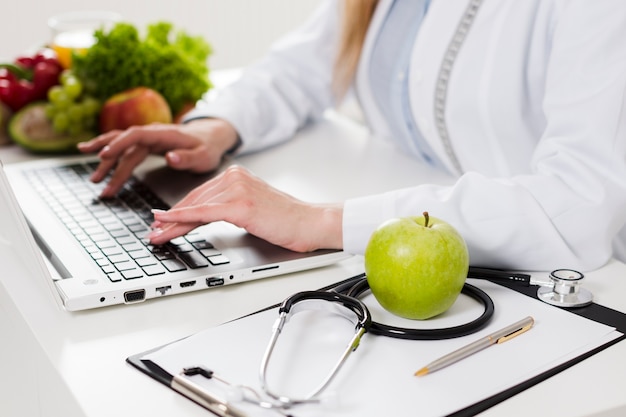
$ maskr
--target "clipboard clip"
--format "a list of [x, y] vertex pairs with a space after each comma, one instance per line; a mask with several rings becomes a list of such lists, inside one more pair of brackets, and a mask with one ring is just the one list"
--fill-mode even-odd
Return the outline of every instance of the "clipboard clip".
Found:
[[[292, 417], [292, 414], [286, 412], [282, 403], [275, 402], [268, 400], [264, 400], [258, 392], [250, 386], [232, 383], [208, 368], [201, 366], [186, 367], [178, 374], [173, 377], [169, 387], [220, 417], [248, 417], [250, 414], [243, 410], [241, 406], [234, 405], [238, 403], [249, 404], [270, 411], [274, 412], [283, 417]], [[210, 391], [205, 387], [195, 382], [190, 378], [194, 376], [200, 376], [221, 383], [225, 388], [223, 396], [217, 394]]]
[[229, 401], [210, 392], [200, 385], [191, 380], [190, 376], [198, 375], [224, 383], [229, 386], [233, 386], [225, 380], [217, 376], [212, 370], [199, 366], [184, 368], [178, 375], [174, 375], [170, 384], [171, 388], [195, 402], [208, 410], [221, 417], [247, 417], [247, 414], [238, 408], [232, 405]]

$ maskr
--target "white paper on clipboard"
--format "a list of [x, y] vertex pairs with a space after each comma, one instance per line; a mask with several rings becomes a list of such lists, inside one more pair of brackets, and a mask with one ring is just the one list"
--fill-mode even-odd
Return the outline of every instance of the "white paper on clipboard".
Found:
[[[491, 295], [495, 305], [495, 316], [484, 329], [472, 335], [440, 341], [408, 341], [366, 334], [329, 389], [333, 398], [320, 404], [300, 406], [292, 412], [299, 417], [316, 416], [358, 416], [403, 415], [438, 416], [452, 413], [512, 387], [621, 336], [614, 328], [549, 305], [501, 286], [480, 280], [467, 280]], [[259, 388], [258, 369], [278, 311], [273, 309], [209, 329], [162, 348], [142, 358], [156, 364], [172, 375], [176, 375], [185, 367], [203, 365], [233, 383]], [[286, 327], [271, 363], [270, 383], [276, 391], [297, 396], [307, 392], [319, 382], [338, 357], [354, 330], [345, 319], [316, 312], [297, 314]], [[536, 322], [531, 330], [505, 343], [493, 346], [448, 367], [423, 377], [414, 377], [414, 372], [431, 361], [494, 331], [530, 315]], [[422, 322], [405, 321], [389, 314], [370, 295], [363, 298], [377, 321], [414, 327], [445, 327], [466, 322], [482, 312], [481, 305], [462, 295], [452, 308], [441, 317]], [[196, 375], [193, 380], [226, 399], [229, 393], [221, 385]], [[243, 409], [256, 416], [277, 415], [244, 405]]]

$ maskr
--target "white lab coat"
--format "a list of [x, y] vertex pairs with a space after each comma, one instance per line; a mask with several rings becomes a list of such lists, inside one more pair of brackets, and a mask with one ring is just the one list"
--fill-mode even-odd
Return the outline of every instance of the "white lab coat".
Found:
[[[534, 270], [562, 268], [594, 269], [606, 263], [614, 253], [621, 258], [626, 251], [616, 236], [626, 221], [626, 2], [621, 0], [485, 0], [457, 57], [449, 83], [446, 118], [451, 144], [464, 171], [453, 186], [421, 185], [421, 178], [415, 178], [416, 187], [345, 201], [343, 228], [344, 250], [362, 254], [372, 231], [387, 218], [417, 214], [426, 211], [453, 224], [467, 241], [472, 265]], [[215, 101], [191, 114], [224, 117], [236, 126], [244, 143], [239, 152], [255, 151], [289, 138], [296, 130], [334, 104], [330, 89], [340, 10], [338, 1], [325, 1], [308, 23], [279, 41], [265, 59], [247, 70], [239, 82], [222, 92]], [[442, 162], [454, 170], [435, 127], [434, 108], [435, 83], [444, 52], [469, 1], [465, 0], [434, 0], [431, 5], [415, 41], [409, 74], [411, 108], [419, 130]], [[389, 131], [371, 96], [368, 66], [373, 40], [391, 0], [381, 0], [367, 35], [354, 88], [372, 133], [377, 137], [389, 139]]]

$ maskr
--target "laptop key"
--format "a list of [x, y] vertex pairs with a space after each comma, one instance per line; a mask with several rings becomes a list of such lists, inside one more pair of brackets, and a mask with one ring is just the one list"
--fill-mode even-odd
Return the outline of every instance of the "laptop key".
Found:
[[229, 259], [226, 256], [222, 255], [217, 255], [215, 256], [211, 256], [207, 258], [212, 265], [221, 265], [230, 263]]
[[144, 246], [141, 243], [137, 242], [134, 242], [130, 243], [122, 244], [122, 246], [126, 252], [130, 253], [136, 251], [145, 250]]
[[146, 275], [151, 276], [163, 274], [167, 271], [166, 270], [162, 265], [158, 264], [154, 265], [149, 265], [142, 268]]
[[187, 269], [184, 263], [176, 259], [168, 259], [162, 261], [162, 265], [169, 271], [171, 272], [175, 272], [185, 270]]
[[128, 252], [129, 256], [130, 256], [138, 262], [138, 259], [147, 258], [152, 258], [151, 254], [149, 251], [142, 247], [141, 249], [137, 250], [130, 251]]
[[121, 236], [117, 238], [116, 239], [117, 243], [123, 246], [132, 243], [136, 243], [137, 241], [137, 239], [132, 236], [128, 235], [124, 236]]
[[117, 238], [124, 236], [128, 236], [131, 234], [125, 229], [123, 229], [120, 225], [119, 229], [109, 229], [109, 233], [112, 237]]
[[90, 254], [94, 254], [98, 253], [102, 254], [102, 252], [97, 246], [93, 244], [92, 244], [87, 243], [83, 244], [84, 249]]
[[188, 243], [181, 243], [183, 244], [178, 244], [174, 245], [170, 244], [170, 245], [174, 250], [175, 252], [180, 253], [188, 252], [192, 252], [195, 250], [194, 249], [192, 245]]
[[156, 258], [160, 260], [173, 259], [175, 258], [175, 255], [171, 251], [164, 247], [160, 246], [149, 246], [148, 248]]
[[92, 238], [97, 246], [101, 249], [103, 250], [107, 248], [112, 248], [117, 246], [114, 240], [108, 237], [104, 237], [94, 236]]
[[140, 234], [141, 233], [146, 234], [150, 232], [150, 229], [145, 224], [141, 223], [135, 223], [137, 224], [132, 224], [128, 225], [128, 229], [136, 235]]
[[104, 226], [112, 224], [116, 224], [119, 222], [118, 221], [117, 217], [110, 213], [106, 212], [105, 214], [97, 215], [97, 220]]
[[115, 272], [113, 273], [107, 274], [108, 277], [111, 282], [118, 282], [122, 281], [123, 277], [122, 276], [119, 272]]
[[142, 224], [141, 220], [137, 217], [133, 215], [133, 216], [122, 217], [118, 216], [122, 222], [123, 223], [128, 226], [140, 224]]
[[197, 249], [199, 250], [206, 249], [213, 249], [214, 247], [215, 246], [211, 243], [205, 240], [201, 240], [193, 242], [193, 246]]
[[159, 263], [158, 262], [157, 260], [151, 256], [147, 257], [144, 257], [135, 259], [135, 261], [138, 265], [142, 267], [151, 265], [155, 265]]
[[103, 258], [95, 259], [95, 260], [97, 264], [101, 267], [103, 267], [111, 264], [111, 263], [107, 258], [101, 257]]
[[190, 268], [195, 269], [208, 266], [209, 264], [204, 256], [203, 256], [197, 252], [183, 252], [179, 254], [180, 259], [187, 264]]
[[102, 251], [106, 256], [110, 256], [119, 254], [123, 253], [123, 251], [120, 246], [117, 246], [113, 247], [103, 248]]
[[212, 248], [208, 249], [204, 249], [200, 250], [201, 254], [208, 258], [210, 257], [214, 257], [220, 255], [222, 255], [220, 251], [216, 249]]
[[135, 263], [131, 261], [121, 261], [123, 262], [118, 262], [114, 263], [114, 266], [121, 272], [129, 271], [137, 268]]
[[136, 268], [134, 269], [121, 271], [122, 276], [127, 280], [140, 278], [144, 276], [143, 272], [140, 268]]
[[124, 253], [119, 253], [121, 254], [117, 254], [109, 256], [108, 258], [110, 262], [116, 264], [122, 262], [127, 262], [131, 261], [131, 259], [128, 254]]

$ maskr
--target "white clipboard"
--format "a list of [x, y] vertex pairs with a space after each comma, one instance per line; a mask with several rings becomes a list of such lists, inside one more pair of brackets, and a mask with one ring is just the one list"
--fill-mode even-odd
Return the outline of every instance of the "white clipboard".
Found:
[[[472, 415], [566, 366], [625, 336], [613, 327], [547, 304], [502, 286], [481, 280], [467, 280], [491, 295], [495, 305], [495, 315], [487, 326], [474, 334], [454, 339], [435, 341], [415, 341], [394, 339], [366, 334], [329, 389], [333, 394], [330, 399], [319, 404], [300, 406], [292, 411], [297, 417], [318, 416], [358, 416], [403, 415], [437, 416], [444, 415]], [[167, 385], [186, 367], [201, 366], [210, 369], [234, 384], [244, 384], [259, 390], [258, 373], [259, 365], [277, 315], [277, 309], [271, 309], [209, 329], [155, 350], [129, 358], [129, 362]], [[281, 337], [281, 345], [277, 347], [275, 365], [271, 372], [270, 382], [276, 390], [296, 395], [303, 393], [322, 378], [345, 346], [345, 340], [353, 334], [353, 329], [337, 316], [329, 317], [313, 312], [309, 315], [300, 313]], [[425, 377], [415, 377], [414, 372], [431, 361], [470, 342], [530, 315], [536, 320], [531, 330], [503, 344], [492, 347]], [[441, 316], [424, 322], [406, 321], [391, 315], [380, 307], [372, 295], [362, 299], [369, 308], [375, 320], [401, 326], [437, 328], [464, 323], [482, 313], [479, 303], [462, 295], [451, 309]], [[229, 402], [230, 390], [201, 376], [192, 376], [189, 380]], [[249, 405], [232, 403], [253, 416], [277, 416]]]

